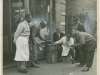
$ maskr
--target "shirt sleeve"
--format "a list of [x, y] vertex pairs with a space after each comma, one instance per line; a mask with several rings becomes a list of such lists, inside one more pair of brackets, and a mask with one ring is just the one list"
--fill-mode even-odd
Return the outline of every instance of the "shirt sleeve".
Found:
[[74, 45], [74, 39], [72, 38], [70, 38], [70, 39], [69, 45], [71, 45], [69, 46]]
[[59, 44], [63, 43], [64, 38], [62, 38], [54, 43]]
[[17, 39], [23, 30], [24, 29], [24, 25], [20, 24], [19, 24], [16, 30], [14, 37], [15, 41]]

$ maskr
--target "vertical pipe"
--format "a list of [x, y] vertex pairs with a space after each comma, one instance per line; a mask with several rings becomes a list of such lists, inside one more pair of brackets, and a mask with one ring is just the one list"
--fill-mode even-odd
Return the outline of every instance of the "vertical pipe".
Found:
[[53, 30], [52, 23], [52, 7], [53, 5], [52, 0], [50, 0], [50, 39], [52, 42], [52, 30], [53, 32], [52, 28]]
[[49, 38], [48, 38], [51, 42], [52, 40], [52, 0], [48, 0], [50, 1], [49, 4], [48, 10], [49, 8], [48, 13], [48, 20], [49, 18], [48, 23], [49, 21], [48, 25], [49, 33]]
[[50, 29], [49, 27], [50, 33], [49, 31], [50, 35], [50, 40], [53, 41], [53, 35], [55, 27], [54, 29], [55, 26], [54, 25], [54, 20], [55, 16], [54, 18], [55, 13], [54, 15], [55, 11], [54, 12], [55, 8], [55, 6], [54, 2], [55, 4], [54, 0], [50, 0], [50, 27], [49, 25]]

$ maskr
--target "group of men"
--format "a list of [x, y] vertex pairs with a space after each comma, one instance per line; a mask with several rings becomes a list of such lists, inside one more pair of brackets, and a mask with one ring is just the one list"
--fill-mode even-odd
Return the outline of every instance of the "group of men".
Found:
[[[25, 11], [26, 10], [22, 10], [21, 15], [22, 13], [20, 21], [16, 30], [14, 37], [14, 42], [16, 45], [16, 51], [15, 58], [14, 60], [16, 61], [18, 69], [19, 72], [26, 73], [28, 72], [27, 67], [27, 63], [28, 65], [28, 66], [40, 68], [39, 67], [37, 64], [39, 64], [38, 57], [38, 52], [39, 50], [43, 50], [44, 46], [45, 46], [44, 43], [48, 40], [49, 36], [48, 38], [49, 33], [48, 29], [46, 25], [43, 21], [38, 25], [35, 23], [32, 24], [31, 22], [32, 20], [31, 16], [28, 13], [26, 16]], [[58, 53], [57, 57], [58, 61], [61, 61], [62, 57], [60, 56], [63, 56], [63, 60], [67, 60], [65, 59], [66, 57], [64, 56], [67, 56], [70, 52], [70, 50], [72, 47], [75, 48], [75, 52], [76, 52], [74, 59], [75, 57], [79, 60], [77, 61], [80, 62], [80, 66], [83, 66], [83, 71], [88, 71], [92, 65], [93, 59], [94, 54], [96, 46], [96, 41], [94, 37], [90, 34], [86, 33], [88, 32], [83, 32], [77, 29], [78, 28], [73, 28], [71, 32], [70, 36], [66, 36], [65, 33], [60, 33], [60, 37], [60, 38], [57, 37], [58, 35], [59, 37], [59, 34], [57, 30], [57, 36], [56, 36], [56, 33], [54, 33], [54, 44], [60, 44], [57, 47]], [[77, 54], [78, 57], [76, 57]]]
[[[76, 22], [76, 24], [72, 25], [72, 27], [69, 34], [65, 35], [65, 33], [63, 33], [64, 35], [63, 34], [62, 38], [54, 40], [56, 41], [55, 44], [62, 44], [62, 50], [60, 49], [57, 50], [60, 51], [60, 56], [62, 56], [62, 59], [65, 60], [66, 60], [66, 56], [67, 58], [70, 54], [71, 56], [74, 61], [74, 62], [78, 62], [80, 63], [79, 66], [83, 68], [82, 69], [81, 71], [89, 71], [92, 66], [93, 62], [94, 55], [96, 48], [96, 38], [92, 35], [86, 32], [85, 33], [85, 29], [84, 26], [79, 22], [79, 18]], [[61, 53], [62, 51], [62, 55]]]

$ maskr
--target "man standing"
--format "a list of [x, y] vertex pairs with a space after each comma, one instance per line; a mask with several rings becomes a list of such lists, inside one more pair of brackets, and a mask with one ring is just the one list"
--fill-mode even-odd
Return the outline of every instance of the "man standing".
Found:
[[[62, 47], [61, 44], [58, 44], [57, 47], [57, 61], [60, 62], [62, 61], [61, 55], [62, 51]], [[53, 38], [53, 40], [54, 42], [60, 40], [61, 38], [61, 33], [59, 29], [57, 29], [55, 33], [54, 31]]]
[[49, 33], [49, 29], [47, 27], [47, 22], [46, 24], [43, 20], [40, 24], [40, 39], [44, 41], [47, 41], [48, 39]]
[[[77, 31], [85, 32], [85, 29], [83, 24], [81, 23], [79, 18], [78, 17], [74, 24], [74, 29], [79, 30]], [[78, 62], [79, 62], [80, 55], [79, 54], [80, 47], [76, 46], [78, 47], [75, 47], [75, 61]]]
[[38, 64], [37, 66], [38, 62], [38, 54], [39, 50], [37, 41], [36, 40], [36, 36], [38, 35], [40, 28], [36, 26], [35, 22], [32, 26], [31, 24], [30, 31], [30, 36], [29, 40], [30, 50], [30, 66], [32, 67], [39, 68]]
[[27, 61], [29, 61], [29, 46], [28, 42], [29, 40], [30, 30], [29, 25], [30, 19], [29, 15], [27, 15], [25, 14], [25, 10], [23, 9], [21, 10], [20, 11], [21, 15], [20, 22], [18, 25], [18, 26], [14, 35], [14, 42], [16, 45], [16, 50], [15, 59], [14, 59], [17, 63], [18, 71], [24, 73], [28, 72], [27, 71], [26, 64]]
[[96, 46], [96, 40], [92, 35], [85, 32], [81, 32], [76, 30], [72, 30], [72, 34], [73, 36], [76, 40], [76, 46], [80, 46], [79, 55], [80, 53], [80, 63], [83, 67], [82, 71], [89, 71], [89, 70], [92, 66], [94, 54]]

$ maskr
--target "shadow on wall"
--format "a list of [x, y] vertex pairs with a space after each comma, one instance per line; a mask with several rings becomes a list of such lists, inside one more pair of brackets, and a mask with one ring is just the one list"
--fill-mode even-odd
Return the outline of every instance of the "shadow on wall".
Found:
[[84, 15], [84, 24], [83, 22], [86, 32], [87, 32], [91, 34], [95, 34], [96, 33], [96, 29], [97, 25], [96, 24], [97, 20], [96, 17], [96, 13], [95, 12], [97, 11], [88, 11], [90, 10], [87, 11], [83, 13]]
[[80, 15], [81, 13], [80, 19], [82, 24], [83, 24], [86, 31], [87, 32], [91, 34], [95, 34], [96, 33], [96, 29], [97, 25], [96, 26], [97, 22], [97, 10], [96, 6], [97, 4], [97, 0], [72, 0], [70, 1], [68, 7], [69, 5], [70, 11], [69, 9], [70, 14], [75, 15]]

